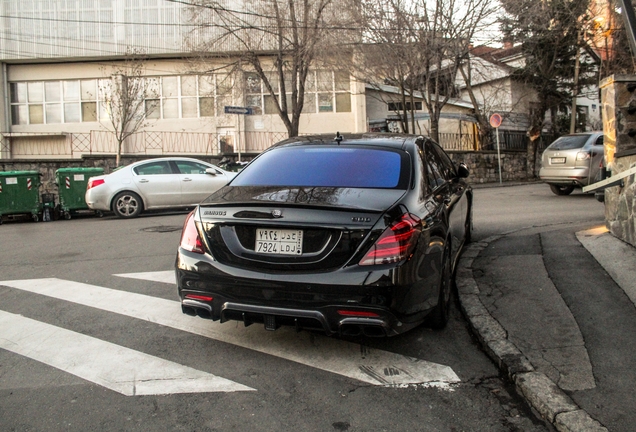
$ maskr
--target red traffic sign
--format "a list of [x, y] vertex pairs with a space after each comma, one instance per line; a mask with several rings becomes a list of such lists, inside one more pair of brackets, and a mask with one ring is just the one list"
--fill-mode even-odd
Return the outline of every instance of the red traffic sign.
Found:
[[501, 125], [502, 121], [503, 120], [501, 115], [497, 113], [493, 113], [495, 114], [492, 114], [489, 121], [490, 121], [490, 125], [494, 128], [498, 128]]

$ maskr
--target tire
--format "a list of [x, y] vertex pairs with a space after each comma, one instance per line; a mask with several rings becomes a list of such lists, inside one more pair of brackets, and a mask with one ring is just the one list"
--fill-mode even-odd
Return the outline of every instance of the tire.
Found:
[[139, 195], [133, 192], [120, 192], [114, 197], [112, 204], [112, 209], [116, 216], [123, 218], [133, 218], [139, 216], [143, 209], [143, 203]]
[[446, 327], [449, 320], [452, 288], [452, 279], [450, 257], [450, 250], [448, 246], [445, 251], [442, 265], [438, 303], [428, 316], [427, 325], [434, 330], [440, 330]]
[[561, 186], [552, 184], [548, 185], [550, 186], [551, 190], [554, 194], [562, 196], [564, 195], [568, 195], [572, 193], [574, 189], [574, 186]]

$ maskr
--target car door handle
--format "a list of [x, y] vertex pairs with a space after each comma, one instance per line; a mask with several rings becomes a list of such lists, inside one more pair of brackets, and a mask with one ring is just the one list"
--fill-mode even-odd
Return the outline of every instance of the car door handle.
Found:
[[190, 178], [184, 178], [181, 180], [187, 182], [188, 181], [192, 181], [192, 179]]
[[147, 183], [150, 181], [146, 179], [141, 179], [140, 178], [139, 183]]

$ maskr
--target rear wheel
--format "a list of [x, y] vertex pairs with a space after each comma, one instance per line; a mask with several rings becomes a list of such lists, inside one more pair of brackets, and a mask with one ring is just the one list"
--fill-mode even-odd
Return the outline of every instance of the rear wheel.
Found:
[[143, 203], [140, 197], [135, 192], [121, 192], [115, 196], [112, 206], [113, 211], [118, 217], [125, 218], [130, 218], [137, 217], [141, 212], [143, 208]]
[[438, 303], [428, 317], [428, 326], [433, 329], [440, 330], [444, 328], [447, 324], [449, 319], [452, 278], [450, 267], [450, 249], [447, 247], [444, 254], [441, 272]]
[[574, 189], [574, 186], [563, 186], [551, 184], [549, 185], [550, 187], [552, 192], [557, 195], [568, 195], [572, 193]]

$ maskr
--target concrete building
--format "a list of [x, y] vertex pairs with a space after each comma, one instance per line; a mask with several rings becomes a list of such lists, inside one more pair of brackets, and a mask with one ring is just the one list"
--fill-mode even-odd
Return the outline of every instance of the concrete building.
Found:
[[[524, 83], [514, 78], [514, 71], [524, 66], [526, 60], [521, 51], [521, 46], [508, 45], [502, 48], [496, 48], [483, 46], [475, 47], [470, 54], [471, 78], [471, 86], [474, 94], [484, 113], [488, 115], [497, 112], [504, 118], [500, 129], [514, 131], [528, 131], [530, 124], [530, 115], [537, 107], [538, 98], [534, 90]], [[602, 126], [598, 86], [590, 86], [580, 90], [576, 102], [577, 113], [576, 132], [599, 130]], [[463, 100], [470, 100], [466, 83], [460, 75], [457, 82]], [[587, 52], [582, 51], [582, 56], [590, 56]], [[549, 125], [550, 119], [547, 112], [546, 121]], [[569, 111], [562, 114], [569, 117]]]
[[[114, 153], [116, 144], [110, 127], [107, 89], [110, 81], [124, 69], [131, 50], [144, 53], [147, 58], [141, 75], [147, 83], [144, 105], [147, 117], [138, 132], [126, 140], [123, 152], [133, 154], [174, 153], [207, 154], [257, 152], [286, 136], [286, 129], [273, 104], [268, 91], [253, 72], [229, 70], [227, 57], [198, 63], [191, 53], [192, 35], [191, 12], [181, 3], [162, 0], [30, 0], [24, 1], [0, 0], [0, 64], [1, 68], [0, 107], [1, 158], [79, 157], [83, 154]], [[300, 127], [301, 134], [332, 132], [362, 132], [367, 130], [367, 120], [364, 85], [330, 69], [317, 69], [309, 72]], [[237, 110], [226, 111], [227, 106], [249, 108], [250, 115], [237, 114]]]

